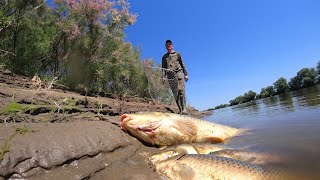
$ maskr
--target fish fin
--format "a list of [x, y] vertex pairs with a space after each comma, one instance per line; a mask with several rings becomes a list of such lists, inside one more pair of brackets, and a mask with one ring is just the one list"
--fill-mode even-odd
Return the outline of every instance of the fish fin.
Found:
[[204, 142], [211, 143], [220, 143], [224, 141], [222, 138], [216, 137], [205, 137], [204, 140]]
[[192, 146], [191, 145], [192, 149], [187, 149], [178, 147], [177, 149], [176, 147], [176, 152], [180, 154], [199, 154], [199, 152]]
[[258, 146], [258, 143], [254, 143], [256, 144], [246, 145], [241, 147], [238, 149], [245, 150], [249, 150], [254, 148], [254, 147]]
[[243, 135], [250, 135], [253, 133], [249, 131], [252, 129], [238, 129], [237, 134], [236, 132], [236, 136]]
[[175, 121], [175, 123], [174, 128], [181, 132], [181, 133], [185, 134], [190, 137], [191, 136], [195, 136], [197, 134], [198, 128], [196, 124], [194, 122], [190, 121]]
[[[251, 157], [246, 160], [242, 160], [249, 163], [254, 163], [254, 161], [259, 160], [255, 157]], [[240, 160], [241, 160], [241, 159], [240, 158]]]
[[165, 150], [169, 147], [167, 146], [158, 146], [159, 150], [162, 150], [160, 151]]
[[192, 146], [196, 153], [197, 154], [201, 154], [197, 148], [196, 148], [194, 144], [191, 143], [190, 145]]
[[181, 178], [182, 179], [186, 180], [190, 180], [194, 179], [195, 174], [194, 170], [190, 167], [184, 164], [180, 163], [176, 163], [172, 168], [172, 170], [179, 174]]
[[175, 151], [180, 154], [188, 154], [188, 151], [186, 149], [182, 148], [176, 148]]

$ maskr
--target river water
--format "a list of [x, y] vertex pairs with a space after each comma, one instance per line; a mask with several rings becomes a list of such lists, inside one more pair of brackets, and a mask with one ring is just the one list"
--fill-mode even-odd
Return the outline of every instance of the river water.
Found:
[[247, 129], [247, 132], [242, 135], [232, 138], [224, 144], [238, 148], [247, 148], [259, 152], [266, 152], [275, 156], [283, 157], [281, 163], [274, 163], [269, 165], [284, 167], [300, 175], [305, 179], [320, 179], [320, 85], [282, 95], [272, 97], [230, 107], [217, 110], [215, 110], [213, 114], [202, 119], [239, 128]]

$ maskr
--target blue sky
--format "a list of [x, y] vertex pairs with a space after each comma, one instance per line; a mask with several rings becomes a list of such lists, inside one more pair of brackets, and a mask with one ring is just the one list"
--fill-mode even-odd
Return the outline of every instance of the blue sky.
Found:
[[229, 103], [230, 100], [251, 90], [260, 93], [261, 88], [271, 85], [280, 77], [285, 77], [288, 81], [301, 69], [307, 67], [315, 67], [320, 58], [320, 1], [313, 0], [283, 0], [279, 1], [271, 0], [266, 1], [242, 0], [201, 0], [197, 1], [169, 0], [153, 1], [129, 0], [131, 6], [130, 11], [139, 15], [136, 24], [126, 28], [126, 40], [131, 42], [134, 46], [139, 46], [142, 52], [142, 58], [152, 58], [159, 64], [163, 55], [166, 51], [164, 44], [166, 39], [171, 39], [175, 50], [181, 53], [189, 74], [189, 80], [186, 85], [187, 103], [200, 110], [214, 107], [220, 104]]

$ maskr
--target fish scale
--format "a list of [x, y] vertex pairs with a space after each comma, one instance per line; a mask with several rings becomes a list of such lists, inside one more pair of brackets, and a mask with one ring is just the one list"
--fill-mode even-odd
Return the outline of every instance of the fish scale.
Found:
[[[254, 180], [268, 180], [293, 179], [286, 176], [285, 172], [277, 169], [270, 169], [256, 165], [248, 163], [234, 159], [224, 157], [196, 154], [182, 155], [184, 156], [178, 155], [173, 157], [155, 164], [156, 170], [161, 173], [166, 175], [168, 178], [177, 180], [184, 179], [182, 180], [193, 179], [221, 179]], [[163, 169], [165, 166], [165, 170]]]

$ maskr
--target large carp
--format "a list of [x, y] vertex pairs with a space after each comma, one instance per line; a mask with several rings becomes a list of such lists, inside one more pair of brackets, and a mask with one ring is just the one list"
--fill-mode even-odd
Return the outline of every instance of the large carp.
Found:
[[155, 164], [155, 168], [158, 173], [166, 176], [170, 179], [179, 180], [217, 180], [226, 179], [249, 180], [267, 180], [286, 179], [290, 179], [286, 172], [281, 170], [273, 169], [268, 168], [257, 165], [244, 162], [234, 159], [218, 156], [214, 156], [198, 154], [184, 154], [180, 155], [174, 156], [168, 159]]
[[187, 143], [200, 142], [204, 142], [217, 143], [222, 142], [242, 132], [239, 129], [228, 126], [215, 123], [194, 118], [187, 116], [170, 113], [152, 112], [148, 113], [126, 114], [121, 115], [121, 126], [123, 130], [127, 130], [130, 134], [143, 141], [147, 143], [152, 145], [165, 146], [170, 146], [176, 144]]

